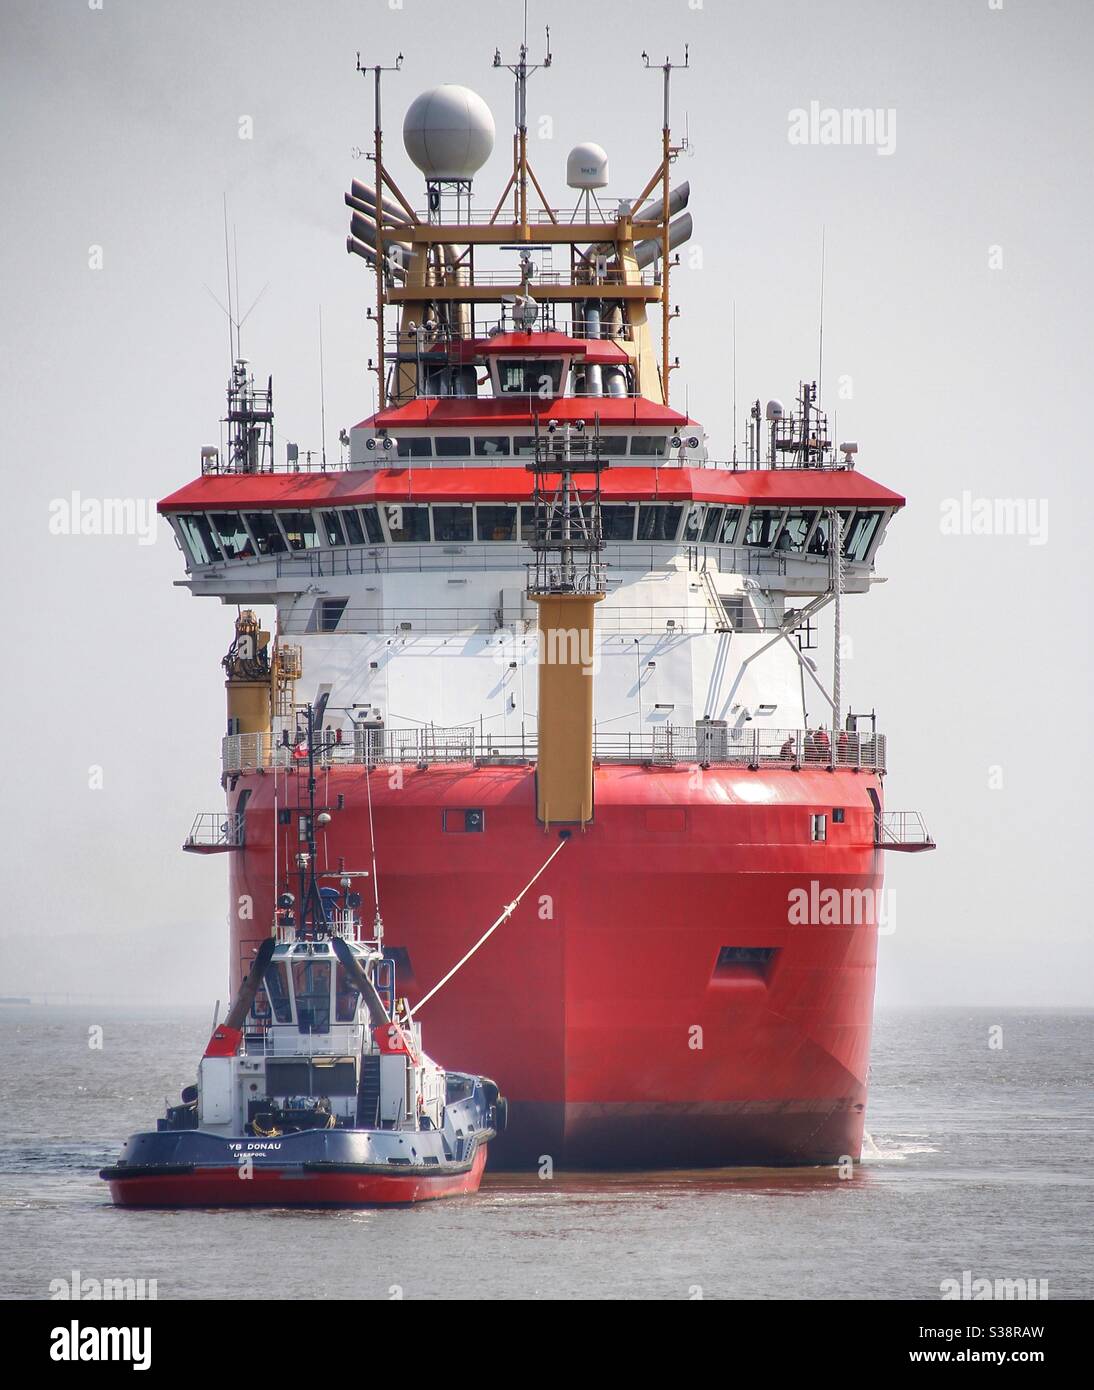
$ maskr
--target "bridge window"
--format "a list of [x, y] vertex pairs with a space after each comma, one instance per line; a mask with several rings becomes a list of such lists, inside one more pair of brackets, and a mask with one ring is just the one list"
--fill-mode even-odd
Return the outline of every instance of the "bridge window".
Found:
[[818, 514], [816, 509], [805, 511], [791, 511], [779, 536], [776, 547], [779, 551], [787, 551], [800, 554], [804, 551], [806, 540]]
[[287, 547], [276, 520], [272, 513], [247, 513], [245, 519], [255, 539], [260, 555], [273, 555], [285, 552]]
[[530, 544], [536, 537], [536, 507], [524, 504], [520, 509], [520, 541]]
[[701, 540], [708, 544], [731, 544], [735, 537], [741, 515], [742, 509], [737, 507], [708, 507]]
[[[534, 457], [536, 452], [536, 436], [516, 436], [513, 440], [513, 449], [514, 455], [522, 457]], [[544, 441], [548, 438], [545, 434]]]
[[864, 561], [876, 534], [881, 518], [881, 512], [858, 511], [850, 525], [845, 524], [844, 532], [843, 553], [846, 558], [854, 563]]
[[475, 436], [474, 441], [474, 451], [476, 456], [485, 457], [506, 456], [510, 454], [510, 438], [506, 436]]
[[768, 548], [773, 546], [779, 531], [784, 513], [782, 509], [753, 508], [750, 513], [744, 536], [744, 544], [751, 547]]
[[638, 540], [675, 541], [683, 510], [681, 505], [641, 505], [639, 509]]
[[332, 547], [341, 546], [345, 543], [339, 513], [335, 511], [324, 511], [322, 515], [323, 533], [326, 544]]
[[684, 525], [683, 538], [686, 542], [695, 542], [699, 540], [704, 526], [706, 508], [703, 504], [694, 503], [688, 507]]
[[425, 506], [414, 506], [392, 505], [384, 508], [389, 535], [392, 542], [430, 542], [429, 508]]
[[280, 512], [280, 517], [290, 548], [294, 551], [317, 548], [320, 544], [318, 530], [313, 514], [305, 511]]
[[499, 359], [496, 368], [496, 377], [499, 393], [504, 394], [518, 394], [539, 395], [545, 398], [559, 395], [562, 373], [562, 359]]
[[379, 544], [383, 542], [383, 531], [378, 514], [378, 510], [375, 506], [359, 508], [359, 513], [364, 524], [366, 540], [370, 544]]
[[225, 558], [230, 560], [253, 555], [254, 549], [243, 523], [241, 515], [237, 513], [212, 513], [209, 518], [215, 528], [222, 552]]
[[[829, 544], [830, 522], [827, 513], [820, 516], [808, 545], [808, 555], [826, 556], [829, 552]], [[849, 522], [852, 512], [848, 510], [839, 512], [844, 536], [847, 535]]]
[[364, 534], [360, 518], [354, 510], [347, 510], [339, 513], [348, 543], [352, 545], [359, 545], [364, 544]]
[[471, 453], [471, 438], [466, 436], [438, 436], [435, 441], [437, 458], [469, 457]]
[[179, 524], [185, 542], [195, 564], [202, 566], [217, 562], [221, 557], [212, 528], [207, 518], [202, 514], [184, 514], [179, 517]]
[[665, 457], [668, 449], [668, 436], [636, 435], [632, 437], [630, 451], [632, 456], [657, 457]]
[[516, 540], [517, 516], [517, 507], [513, 505], [480, 505], [476, 507], [477, 529], [477, 537], [480, 542], [510, 542]]
[[428, 437], [415, 437], [397, 439], [397, 453], [400, 458], [424, 458], [432, 457], [432, 440]]
[[433, 513], [434, 537], [439, 542], [459, 542], [473, 540], [473, 513], [471, 505], [457, 506], [434, 506]]
[[[629, 439], [628, 435], [602, 435], [599, 442], [599, 453], [601, 457], [618, 457], [625, 456], [627, 452]], [[595, 454], [594, 442], [590, 439], [589, 452]]]
[[634, 505], [624, 505], [610, 504], [601, 507], [601, 512], [603, 535], [604, 541], [630, 541], [634, 539], [636, 509]]

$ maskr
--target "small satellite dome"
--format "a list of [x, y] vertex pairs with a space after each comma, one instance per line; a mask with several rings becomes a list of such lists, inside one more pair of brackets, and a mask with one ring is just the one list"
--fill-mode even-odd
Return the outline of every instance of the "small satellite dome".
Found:
[[495, 124], [491, 111], [481, 97], [467, 87], [446, 84], [420, 94], [411, 104], [404, 120], [403, 135], [406, 152], [417, 167], [429, 180], [470, 180], [489, 158], [494, 146]]
[[608, 154], [600, 145], [593, 143], [583, 143], [574, 147], [570, 152], [567, 159], [567, 184], [570, 188], [586, 190], [606, 187], [609, 180]]
[[767, 402], [766, 409], [766, 419], [770, 422], [781, 420], [784, 415], [784, 408], [782, 402], [777, 399], [772, 399]]

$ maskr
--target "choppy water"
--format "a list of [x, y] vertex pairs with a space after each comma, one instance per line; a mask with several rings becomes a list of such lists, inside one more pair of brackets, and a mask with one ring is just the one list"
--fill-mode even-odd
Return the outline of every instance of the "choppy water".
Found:
[[[973, 1277], [1047, 1279], [1051, 1299], [1093, 1296], [1091, 1132], [1094, 1127], [1094, 1013], [953, 1010], [884, 1012], [878, 1017], [865, 1160], [849, 1180], [825, 1170], [740, 1170], [664, 1175], [520, 1177], [489, 1174], [479, 1196], [385, 1211], [136, 1212], [115, 1210], [96, 1174], [129, 1132], [148, 1126], [194, 1071], [210, 1025], [204, 1012], [145, 1013], [74, 1007], [48, 1009], [0, 1006], [0, 1296], [48, 1298], [51, 1280], [71, 1277], [156, 1279], [159, 1298], [284, 1297], [581, 1298], [648, 1297], [939, 1298], [940, 1282], [970, 1269]], [[989, 1048], [989, 1029], [1001, 1025], [1003, 1050]], [[87, 1046], [93, 1025], [104, 1028], [102, 1049]]]

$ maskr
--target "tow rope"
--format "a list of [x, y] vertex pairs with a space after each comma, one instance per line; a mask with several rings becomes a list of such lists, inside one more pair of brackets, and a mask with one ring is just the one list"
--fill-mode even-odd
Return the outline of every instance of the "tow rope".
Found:
[[568, 841], [564, 839], [559, 843], [539, 869], [515, 898], [503, 910], [501, 914], [483, 935], [452, 968], [410, 1011], [412, 1017], [462, 968], [498, 928], [511, 917], [525, 895], [541, 876]]

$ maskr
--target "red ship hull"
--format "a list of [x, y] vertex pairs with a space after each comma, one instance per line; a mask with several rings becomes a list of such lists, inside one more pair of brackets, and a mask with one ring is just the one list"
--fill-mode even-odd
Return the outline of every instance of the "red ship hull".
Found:
[[[875, 804], [882, 788], [875, 774], [826, 769], [662, 768], [628, 766], [597, 769], [595, 820], [569, 842], [512, 917], [423, 1011], [435, 1051], [461, 1069], [494, 1077], [510, 1104], [508, 1131], [495, 1143], [494, 1167], [537, 1165], [614, 1168], [828, 1163], [859, 1155], [864, 1119], [877, 944], [873, 914], [840, 924], [796, 919], [791, 898], [851, 889], [877, 900], [882, 856], [875, 846]], [[438, 766], [424, 769], [377, 769], [371, 778], [381, 904], [388, 943], [400, 961], [399, 990], [413, 1002], [452, 967], [534, 874], [558, 842], [536, 822], [534, 769]], [[232, 899], [250, 914], [232, 925], [233, 977], [245, 968], [274, 904], [275, 776], [251, 773], [232, 779], [229, 807], [246, 791], [245, 849], [232, 855]], [[345, 765], [319, 773], [319, 802], [332, 814], [318, 847], [321, 866], [359, 870], [372, 860], [364, 768]], [[277, 864], [285, 866], [297, 852], [297, 776], [277, 775]], [[463, 832], [463, 810], [482, 811], [482, 831]], [[812, 816], [826, 815], [827, 839], [813, 841]]]
[[419, 1202], [475, 1193], [479, 1189], [488, 1151], [484, 1145], [478, 1149], [469, 1168], [461, 1173], [420, 1174], [334, 1172], [319, 1174], [292, 1168], [256, 1168], [248, 1181], [241, 1181], [238, 1166], [197, 1168], [188, 1172], [108, 1178], [112, 1200], [116, 1206], [148, 1208], [210, 1208], [230, 1206], [297, 1207], [361, 1207], [414, 1204]]

